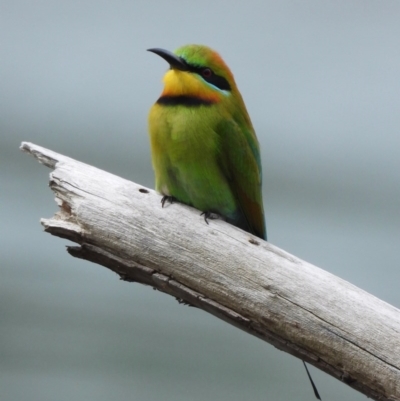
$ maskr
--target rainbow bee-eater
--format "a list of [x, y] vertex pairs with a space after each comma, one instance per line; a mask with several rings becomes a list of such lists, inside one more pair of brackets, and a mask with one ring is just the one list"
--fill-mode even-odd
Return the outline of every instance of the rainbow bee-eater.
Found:
[[261, 184], [262, 178], [259, 144], [243, 100], [230, 70], [218, 53], [205, 46], [199, 45], [187, 45], [180, 48], [173, 53], [162, 49], [148, 49], [161, 57], [169, 63], [170, 68], [164, 76], [164, 90], [149, 112], [149, 128], [153, 168], [155, 172], [156, 190], [163, 195], [163, 206], [166, 199], [179, 201], [203, 211], [206, 221], [216, 213], [230, 223], [263, 239], [267, 239], [264, 215]]

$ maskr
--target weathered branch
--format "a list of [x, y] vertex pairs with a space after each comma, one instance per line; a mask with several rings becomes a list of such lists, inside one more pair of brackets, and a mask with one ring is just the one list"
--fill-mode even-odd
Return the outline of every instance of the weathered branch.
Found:
[[52, 169], [50, 184], [60, 208], [54, 217], [41, 220], [46, 232], [76, 242], [80, 246], [69, 246], [68, 251], [71, 255], [103, 265], [117, 273], [125, 280], [146, 284], [206, 311], [272, 344], [276, 347], [308, 362], [375, 400], [400, 400], [400, 311], [351, 284], [272, 245], [219, 220], [212, 220], [208, 226], [198, 211], [180, 204], [169, 204], [161, 209], [159, 195], [147, 188], [30, 143], [22, 143], [21, 148]]

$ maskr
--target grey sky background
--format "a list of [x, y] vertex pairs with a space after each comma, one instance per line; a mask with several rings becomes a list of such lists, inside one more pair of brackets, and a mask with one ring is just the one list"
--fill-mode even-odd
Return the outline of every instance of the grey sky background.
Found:
[[[264, 198], [269, 240], [276, 245], [347, 280], [395, 306], [400, 307], [398, 247], [400, 230], [399, 204], [400, 198], [400, 3], [396, 1], [210, 1], [194, 2], [172, 1], [0, 1], [0, 256], [0, 389], [3, 400], [146, 400], [312, 400], [313, 394], [300, 361], [200, 311], [178, 305], [176, 301], [147, 288], [118, 281], [117, 277], [98, 266], [72, 259], [64, 250], [66, 242], [43, 233], [38, 218], [48, 217], [57, 209], [47, 183], [49, 171], [17, 149], [24, 139], [148, 186], [154, 187], [147, 132], [147, 112], [162, 90], [161, 78], [168, 65], [161, 59], [145, 50], [153, 46], [172, 50], [186, 43], [204, 43], [219, 51], [234, 73], [260, 141], [264, 178]], [[312, 373], [324, 400], [364, 400], [363, 396], [312, 367]]]

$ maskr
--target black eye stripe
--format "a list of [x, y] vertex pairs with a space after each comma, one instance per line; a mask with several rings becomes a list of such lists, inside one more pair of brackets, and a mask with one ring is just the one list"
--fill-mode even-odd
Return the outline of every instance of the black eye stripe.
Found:
[[213, 73], [208, 77], [202, 76], [204, 80], [217, 87], [222, 90], [231, 90], [231, 88], [228, 82], [224, 77], [216, 75]]
[[[204, 80], [220, 89], [221, 90], [226, 90], [230, 91], [231, 87], [229, 83], [224, 77], [217, 75], [213, 72], [213, 70], [208, 67], [202, 67], [188, 64], [184, 59], [182, 59], [186, 64], [188, 68], [188, 71], [195, 73], [201, 76]], [[209, 69], [211, 73], [209, 76], [205, 76], [201, 73], [206, 69]]]

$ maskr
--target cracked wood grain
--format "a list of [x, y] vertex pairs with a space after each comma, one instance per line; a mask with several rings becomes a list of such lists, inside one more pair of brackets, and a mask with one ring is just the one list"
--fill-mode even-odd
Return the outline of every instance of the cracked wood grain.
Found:
[[118, 274], [122, 280], [141, 283], [173, 296], [181, 302], [198, 307], [263, 340], [282, 350], [308, 362], [375, 400], [400, 401], [400, 311], [357, 287], [272, 245], [219, 220], [212, 220], [206, 225], [199, 211], [177, 203], [160, 205], [161, 197], [152, 190], [36, 145], [24, 142], [21, 146], [22, 150], [33, 155], [39, 162], [53, 169], [50, 175], [50, 185], [60, 209], [52, 218], [42, 220], [45, 231], [79, 244], [66, 248], [71, 255], [105, 266]]

